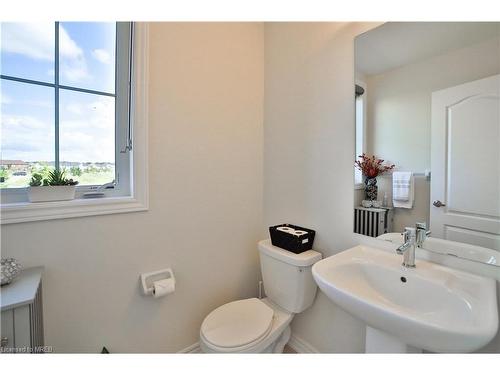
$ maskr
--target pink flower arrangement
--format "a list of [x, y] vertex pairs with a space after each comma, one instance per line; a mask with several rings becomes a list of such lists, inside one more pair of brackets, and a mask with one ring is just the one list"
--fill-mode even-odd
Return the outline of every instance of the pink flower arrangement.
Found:
[[361, 158], [355, 162], [355, 166], [363, 173], [363, 175], [369, 178], [374, 178], [380, 175], [393, 169], [395, 166], [394, 164], [390, 165], [383, 165], [384, 160], [377, 158], [373, 155], [371, 157], [364, 153], [357, 157]]

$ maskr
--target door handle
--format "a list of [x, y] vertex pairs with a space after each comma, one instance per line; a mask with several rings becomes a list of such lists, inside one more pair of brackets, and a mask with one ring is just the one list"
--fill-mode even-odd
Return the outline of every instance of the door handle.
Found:
[[437, 200], [433, 202], [433, 206], [438, 207], [442, 207], [447, 206], [440, 201], [441, 200]]

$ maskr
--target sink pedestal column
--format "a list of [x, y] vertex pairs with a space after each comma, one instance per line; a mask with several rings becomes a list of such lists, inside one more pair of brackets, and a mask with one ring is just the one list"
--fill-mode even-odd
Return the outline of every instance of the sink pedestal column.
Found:
[[377, 329], [373, 328], [369, 326], [366, 326], [366, 331], [365, 352], [368, 353], [422, 353], [422, 350], [406, 344], [395, 337]]

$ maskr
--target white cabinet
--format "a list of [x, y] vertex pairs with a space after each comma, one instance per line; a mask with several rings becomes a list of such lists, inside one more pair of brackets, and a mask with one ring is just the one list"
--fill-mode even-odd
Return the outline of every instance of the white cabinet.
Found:
[[44, 351], [43, 315], [42, 294], [42, 285], [41, 278], [44, 267], [34, 267], [23, 270], [19, 276], [10, 284], [1, 287], [1, 324], [0, 328], [1, 344], [1, 352], [6, 353], [35, 353]]

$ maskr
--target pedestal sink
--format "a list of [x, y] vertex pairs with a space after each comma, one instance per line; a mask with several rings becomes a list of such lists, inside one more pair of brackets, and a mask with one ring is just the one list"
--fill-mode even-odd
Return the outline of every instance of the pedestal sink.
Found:
[[436, 352], [470, 352], [478, 349], [487, 344], [496, 334], [498, 327], [498, 317], [495, 280], [442, 266], [419, 259], [415, 269], [406, 268], [401, 265], [402, 259], [400, 255], [371, 247], [360, 245], [319, 261], [313, 267], [312, 272], [315, 280], [321, 290], [335, 303], [367, 324], [366, 352], [411, 352], [425, 350]]

